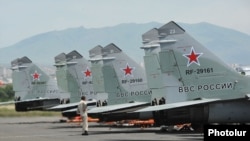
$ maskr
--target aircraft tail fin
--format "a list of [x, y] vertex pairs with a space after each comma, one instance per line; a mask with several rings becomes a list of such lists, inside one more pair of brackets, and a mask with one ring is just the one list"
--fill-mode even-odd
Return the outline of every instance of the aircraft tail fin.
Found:
[[[210, 51], [189, 35], [184, 29], [174, 22], [172, 21], [159, 28], [155, 28], [142, 35], [143, 43], [143, 47], [141, 47], [145, 52], [144, 60], [149, 87], [159, 96], [160, 95], [166, 98], [168, 103], [183, 101], [200, 98], [210, 98], [217, 97], [224, 99], [238, 97], [237, 95], [233, 94], [235, 89], [239, 83], [246, 84], [246, 79], [244, 78], [231, 67], [216, 56]], [[239, 80], [242, 82], [235, 82]]]
[[92, 74], [90, 68], [90, 64], [80, 53], [75, 50], [74, 50], [67, 54], [63, 53], [62, 53], [55, 57], [55, 65], [57, 69], [56, 73], [59, 86], [63, 88], [66, 91], [70, 92], [71, 96], [70, 97], [70, 101], [73, 102], [77, 102], [81, 99], [80, 98], [81, 95], [85, 95], [87, 99], [95, 99], [96, 94], [93, 89], [92, 82]]
[[13, 84], [13, 89], [15, 92], [15, 105], [16, 111], [38, 110], [43, 110], [44, 108], [60, 104], [60, 100], [68, 98], [68, 94], [63, 92], [58, 89], [56, 81], [52, 77], [48, 75], [39, 67], [32, 62], [28, 57], [24, 56], [25, 57], [14, 59], [16, 60], [11, 61], [12, 76]]
[[90, 59], [92, 65], [91, 69], [93, 73], [93, 80], [94, 88], [96, 88], [97, 92], [104, 92], [108, 93], [108, 104], [111, 105], [116, 104], [127, 103], [133, 101], [150, 101], [150, 92], [147, 88], [147, 83], [144, 71], [142, 67], [137, 63], [129, 57], [119, 48], [114, 44], [112, 43], [102, 48], [101, 46], [93, 48], [90, 52], [91, 56], [95, 56]]
[[24, 56], [25, 57], [14, 59], [11, 63], [12, 74], [13, 84], [13, 90], [15, 91], [15, 95], [16, 99], [20, 99], [22, 100], [35, 98], [40, 97], [44, 97], [46, 96], [45, 93], [34, 92], [32, 89], [33, 88], [38, 87], [41, 89], [42, 87], [46, 88], [43, 85], [48, 82], [49, 78], [49, 76], [36, 65], [32, 63], [32, 62], [28, 57]]

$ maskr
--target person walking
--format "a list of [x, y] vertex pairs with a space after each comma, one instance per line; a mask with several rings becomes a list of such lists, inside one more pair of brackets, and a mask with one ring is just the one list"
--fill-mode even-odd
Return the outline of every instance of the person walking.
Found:
[[86, 98], [87, 97], [83, 96], [82, 95], [81, 100], [78, 105], [78, 112], [80, 115], [82, 119], [82, 135], [88, 135], [88, 120], [87, 105]]

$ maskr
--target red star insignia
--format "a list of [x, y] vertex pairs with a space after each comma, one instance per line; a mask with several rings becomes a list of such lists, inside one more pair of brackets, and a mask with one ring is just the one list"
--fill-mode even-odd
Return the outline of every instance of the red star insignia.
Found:
[[190, 53], [188, 54], [184, 54], [182, 55], [188, 59], [187, 66], [187, 67], [191, 65], [193, 63], [194, 63], [200, 66], [200, 64], [198, 58], [204, 53], [196, 53], [193, 47], [192, 46]]
[[125, 76], [132, 75], [132, 70], [133, 72], [134, 68], [130, 67], [127, 63], [126, 68], [121, 69], [124, 71]]
[[32, 74], [30, 75], [33, 77], [33, 81], [36, 80], [40, 80], [40, 78], [41, 74], [40, 74], [36, 71]]
[[85, 72], [84, 71], [85, 77], [90, 77], [91, 75], [91, 71], [87, 68]]

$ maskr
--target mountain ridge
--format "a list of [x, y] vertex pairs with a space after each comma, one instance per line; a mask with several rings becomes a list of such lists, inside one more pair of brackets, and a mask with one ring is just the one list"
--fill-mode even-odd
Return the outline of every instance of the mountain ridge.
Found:
[[[137, 61], [142, 63], [144, 52], [140, 48], [142, 45], [141, 35], [153, 28], [158, 28], [164, 25], [164, 24], [156, 22], [151, 22], [142, 24], [134, 23], [125, 23], [114, 26], [99, 28], [86, 28], [82, 26], [73, 28], [69, 28], [62, 30], [50, 31], [32, 36], [5, 48], [0, 48], [0, 63], [5, 63], [9, 64], [13, 60], [25, 56], [29, 57], [34, 63], [53, 65], [55, 56], [63, 52], [67, 53], [73, 50], [76, 50], [80, 53], [87, 59], [89, 58], [88, 51], [98, 45], [105, 46], [111, 43], [115, 44], [127, 54]], [[246, 61], [250, 59], [249, 55], [250, 51], [250, 36], [235, 30], [214, 25], [206, 22], [192, 24], [178, 23], [181, 27], [202, 44], [217, 55], [224, 61], [230, 64], [234, 63], [243, 64], [250, 64]]]

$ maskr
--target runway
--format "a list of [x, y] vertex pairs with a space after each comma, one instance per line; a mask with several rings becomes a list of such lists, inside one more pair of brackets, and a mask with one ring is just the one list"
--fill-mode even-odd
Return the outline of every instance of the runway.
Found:
[[10, 118], [0, 118], [0, 140], [3, 141], [48, 141], [77, 141], [81, 140], [102, 141], [176, 141], [174, 140], [183, 141], [188, 141], [203, 140], [203, 133], [191, 132], [162, 132], [159, 127], [150, 127], [146, 128], [134, 127], [114, 127], [102, 126], [97, 123], [89, 123], [89, 136], [81, 136], [81, 125], [78, 123], [74, 123], [60, 122], [61, 117], [12, 117]]

